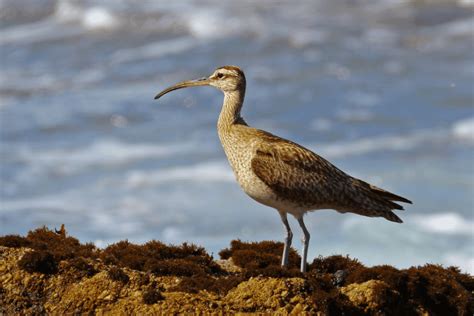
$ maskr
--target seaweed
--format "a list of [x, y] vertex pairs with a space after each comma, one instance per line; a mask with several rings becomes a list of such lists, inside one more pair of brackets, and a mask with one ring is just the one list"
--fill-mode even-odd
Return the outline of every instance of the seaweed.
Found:
[[143, 271], [145, 263], [148, 260], [147, 253], [144, 252], [143, 246], [141, 246], [130, 243], [126, 240], [111, 244], [101, 252], [100, 256], [103, 260], [105, 264], [112, 265], [116, 265], [136, 270]]
[[21, 258], [19, 262], [19, 266], [26, 271], [31, 273], [36, 272], [46, 274], [55, 274], [58, 270], [58, 266], [57, 262], [54, 257], [50, 252], [42, 250], [36, 251], [28, 252]]
[[325, 315], [352, 315], [356, 316], [361, 315], [367, 315], [362, 310], [354, 305], [346, 296], [342, 294], [336, 289], [333, 289], [328, 292], [324, 291], [316, 291], [311, 295], [311, 299], [314, 304], [315, 310]]
[[333, 273], [321, 273], [314, 269], [303, 275], [306, 281], [305, 286], [305, 294], [309, 297], [315, 311], [324, 315], [363, 315], [362, 311], [351, 303], [346, 296], [340, 293], [339, 289], [335, 286]]
[[[444, 267], [432, 264], [400, 270], [388, 265], [366, 267], [356, 259], [338, 255], [316, 258], [309, 266], [309, 272], [302, 274], [298, 268], [301, 259], [294, 249], [290, 249], [289, 267], [281, 268], [280, 263], [283, 244], [271, 241], [253, 242], [232, 241], [230, 247], [222, 250], [219, 254], [222, 259], [231, 259], [242, 271], [232, 273], [224, 271], [202, 247], [186, 243], [178, 246], [165, 244], [159, 241], [150, 241], [140, 246], [123, 240], [101, 250], [90, 244], [82, 244], [75, 238], [68, 236], [64, 227], [55, 232], [44, 227], [29, 232], [27, 236], [9, 235], [0, 237], [0, 245], [13, 248], [26, 247], [34, 250], [25, 253], [18, 263], [20, 268], [31, 273], [35, 272], [48, 275], [60, 273], [71, 279], [93, 276], [98, 272], [95, 267], [105, 266], [109, 279], [126, 284], [130, 282], [130, 278], [123, 268], [143, 271], [136, 280], [137, 284], [145, 289], [142, 294], [144, 303], [153, 304], [163, 299], [163, 288], [157, 287], [155, 282], [150, 281], [152, 274], [158, 276], [180, 276], [180, 282], [167, 290], [192, 293], [196, 293], [203, 290], [223, 296], [242, 282], [257, 276], [280, 278], [297, 277], [305, 279], [305, 284], [300, 294], [313, 302], [311, 309], [322, 314], [335, 315], [343, 314], [350, 315], [371, 314], [397, 315], [417, 315], [421, 310], [432, 315], [470, 315], [473, 310], [473, 301], [474, 279], [471, 275], [463, 273], [456, 267]], [[365, 306], [356, 306], [342, 290], [344, 286], [362, 284], [374, 280], [382, 281], [370, 283], [372, 299], [376, 302], [377, 312]], [[24, 291], [18, 303], [18, 308], [29, 308], [28, 306], [40, 306], [43, 298], [41, 288], [35, 289]]]
[[255, 276], [278, 277], [303, 277], [299, 271], [299, 267], [301, 259], [294, 249], [290, 247], [289, 258], [289, 263], [288, 267], [281, 267], [281, 256], [283, 249], [283, 243], [271, 241], [251, 242], [246, 243], [239, 240], [232, 240], [230, 248], [224, 249], [218, 253], [222, 259], [232, 258], [233, 263], [243, 269], [242, 273], [245, 279]]
[[111, 280], [120, 282], [124, 284], [128, 283], [129, 281], [130, 280], [128, 275], [120, 268], [116, 267], [111, 267], [107, 272], [108, 277], [111, 279]]
[[406, 271], [400, 270], [388, 265], [382, 265], [378, 266], [368, 267], [361, 266], [356, 268], [347, 276], [346, 281], [348, 284], [355, 283], [362, 283], [371, 280], [378, 280], [383, 281], [393, 287], [403, 295], [406, 293], [406, 286], [408, 278]]
[[31, 243], [27, 238], [19, 236], [20, 235], [8, 235], [0, 237], [0, 246], [8, 247], [13, 248], [29, 247]]
[[407, 289], [409, 297], [415, 300], [427, 310], [430, 314], [437, 315], [468, 315], [472, 309], [472, 295], [458, 281], [454, 271], [444, 268], [438, 265], [429, 264], [419, 267], [413, 267], [407, 270], [408, 276]]
[[246, 279], [242, 276], [234, 275], [217, 277], [217, 278], [205, 275], [201, 275], [194, 277], [183, 277], [178, 285], [172, 288], [171, 287], [171, 291], [175, 291], [191, 293], [196, 293], [202, 290], [204, 290], [222, 295], [226, 295], [230, 290], [234, 288]]
[[93, 265], [89, 264], [85, 258], [81, 257], [75, 257], [77, 258], [73, 258], [68, 261], [69, 266], [73, 267], [74, 268], [79, 272], [80, 272], [81, 276], [91, 277], [98, 273], [98, 272], [94, 267]]
[[164, 298], [161, 292], [157, 289], [152, 288], [148, 288], [143, 292], [142, 297], [144, 303], [150, 305], [157, 303], [159, 301], [164, 299]]
[[146, 270], [151, 272], [157, 275], [164, 276], [168, 275], [183, 276], [187, 276], [202, 275], [206, 274], [204, 268], [192, 262], [182, 259], [170, 259], [168, 260], [159, 260], [155, 261], [151, 260], [147, 262], [145, 266]]
[[223, 272], [221, 268], [214, 262], [212, 258], [203, 248], [190, 244], [184, 243], [180, 246], [168, 246], [158, 241], [151, 241], [143, 245], [136, 245], [125, 241], [121, 241], [111, 245], [104, 249], [100, 255], [106, 264], [111, 264], [136, 270], [143, 271], [149, 271], [158, 275], [166, 275], [189, 276], [208, 273], [211, 274], [218, 274]]
[[334, 282], [330, 283], [330, 277], [334, 278], [335, 269], [344, 269], [347, 273], [344, 284], [363, 283], [370, 280], [376, 280], [383, 281], [387, 286], [376, 286], [374, 300], [378, 302], [380, 311], [385, 314], [393, 314], [416, 315], [420, 305], [432, 315], [467, 315], [472, 308], [472, 298], [467, 287], [472, 284], [472, 276], [460, 273], [458, 269], [446, 269], [440, 266], [427, 264], [421, 267], [415, 267], [405, 270], [400, 270], [388, 265], [365, 267], [357, 261], [347, 257], [337, 256], [331, 256], [326, 258], [318, 257], [312, 264], [312, 271], [305, 276], [312, 287], [312, 298], [318, 310], [327, 313], [331, 313], [331, 302], [336, 301], [338, 307], [347, 305], [334, 291]]
[[52, 231], [45, 227], [43, 227], [32, 231], [31, 230], [25, 238], [17, 235], [9, 235], [0, 237], [0, 245], [2, 246], [14, 248], [25, 247], [40, 251], [46, 251], [53, 255], [56, 261], [73, 258], [78, 256], [89, 257], [95, 257], [95, 251], [96, 249], [94, 245], [90, 243], [83, 245], [75, 238], [71, 237], [67, 237], [64, 228], [58, 233]]
[[332, 256], [324, 257], [320, 256], [314, 259], [312, 263], [308, 267], [308, 271], [314, 270], [320, 273], [335, 273], [339, 270], [343, 270], [349, 273], [359, 268], [363, 268], [364, 267], [358, 260], [349, 258], [348, 256], [334, 255]]
[[39, 250], [48, 250], [53, 254], [56, 260], [70, 259], [79, 256], [91, 258], [96, 257], [95, 252], [96, 248], [92, 243], [82, 244], [75, 238], [66, 236], [66, 232], [56, 233], [44, 227], [32, 231], [30, 231], [27, 236], [27, 240], [31, 241], [31, 248]]
[[452, 267], [445, 268], [450, 271], [459, 283], [469, 291], [474, 292], [474, 277], [466, 273], [462, 273], [458, 267], [450, 266]]

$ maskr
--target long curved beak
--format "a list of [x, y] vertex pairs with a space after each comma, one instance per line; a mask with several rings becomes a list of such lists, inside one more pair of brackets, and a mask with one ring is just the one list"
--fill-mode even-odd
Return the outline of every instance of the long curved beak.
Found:
[[194, 80], [184, 81], [176, 84], [164, 90], [157, 94], [154, 98], [155, 100], [172, 91], [188, 87], [209, 85], [210, 83], [210, 79], [206, 77], [205, 77], [198, 79]]

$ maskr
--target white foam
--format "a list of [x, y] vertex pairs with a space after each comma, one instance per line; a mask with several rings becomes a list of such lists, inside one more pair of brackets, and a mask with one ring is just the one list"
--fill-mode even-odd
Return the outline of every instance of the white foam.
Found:
[[[250, 11], [245, 12], [245, 19], [241, 19], [237, 16], [229, 13], [230, 8], [219, 9], [215, 6], [203, 6], [199, 7], [196, 7], [192, 10], [184, 14], [180, 14], [180, 16], [187, 25], [190, 34], [199, 39], [214, 39], [226, 37], [233, 35], [251, 32], [254, 34], [260, 32], [263, 26], [261, 18]], [[239, 12], [241, 16], [244, 13]]]
[[410, 222], [414, 223], [418, 228], [427, 232], [432, 233], [450, 235], [464, 235], [474, 237], [474, 221], [463, 218], [462, 216], [458, 214], [453, 212], [446, 213], [417, 215], [410, 217]]
[[452, 132], [454, 136], [455, 137], [462, 140], [466, 140], [472, 142], [474, 142], [474, 117], [473, 117], [466, 119], [455, 122], [452, 127]]
[[129, 187], [136, 187], [149, 186], [172, 181], [182, 181], [205, 182], [233, 182], [235, 179], [229, 166], [225, 161], [210, 161], [212, 162], [199, 163], [191, 166], [177, 167], [162, 170], [150, 171], [140, 171], [136, 170], [129, 172], [126, 176], [126, 182]]
[[191, 33], [197, 37], [208, 38], [214, 37], [218, 35], [219, 28], [217, 26], [220, 22], [215, 14], [210, 13], [212, 12], [196, 12], [190, 16], [188, 27], [189, 26]]
[[188, 37], [179, 38], [170, 40], [165, 40], [150, 44], [135, 48], [129, 49], [123, 49], [118, 51], [113, 54], [111, 58], [112, 62], [117, 63], [127, 62], [136, 60], [154, 58], [162, 57], [166, 55], [175, 54], [188, 50], [197, 44], [192, 38]]
[[120, 24], [119, 21], [110, 11], [103, 7], [99, 6], [94, 6], [87, 8], [79, 7], [72, 2], [67, 0], [62, 0], [57, 3], [54, 18], [61, 23], [80, 23], [85, 29], [89, 30], [108, 29], [117, 27]]
[[127, 118], [121, 115], [120, 115], [115, 114], [111, 116], [110, 121], [113, 126], [121, 128], [126, 126], [129, 124]]
[[458, 0], [458, 2], [460, 5], [469, 6], [474, 6], [474, 0]]
[[54, 16], [56, 20], [63, 22], [74, 22], [80, 20], [83, 14], [83, 9], [73, 4], [73, 2], [68, 0], [59, 0], [56, 5], [55, 12]]
[[81, 20], [82, 24], [85, 28], [90, 30], [103, 29], [108, 29], [113, 28], [119, 25], [119, 21], [107, 10], [101, 7], [93, 7], [86, 10], [82, 16]]
[[117, 18], [109, 11], [102, 7], [93, 7], [85, 9], [75, 5], [70, 1], [63, 0], [57, 2], [54, 17], [35, 22], [0, 29], [0, 44], [19, 43], [26, 44], [43, 42], [44, 41], [55, 41], [82, 35], [87, 31], [114, 28], [120, 24]]
[[37, 43], [50, 40], [58, 40], [82, 34], [82, 30], [70, 26], [66, 26], [50, 21], [42, 21], [16, 26], [4, 28], [0, 31], [0, 44], [19, 43], [27, 44], [30, 43]]
[[220, 37], [225, 35], [225, 33], [230, 33], [229, 30], [230, 24], [227, 24], [222, 18], [218, 18], [223, 15], [217, 11], [211, 10], [200, 10], [194, 12], [187, 17], [188, 24], [189, 30], [195, 37], [207, 39], [208, 38], [213, 38]]

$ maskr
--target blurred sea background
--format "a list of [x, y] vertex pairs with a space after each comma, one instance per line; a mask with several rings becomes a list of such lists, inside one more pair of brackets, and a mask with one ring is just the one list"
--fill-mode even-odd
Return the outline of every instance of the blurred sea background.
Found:
[[[415, 204], [398, 213], [405, 223], [400, 225], [381, 219], [323, 210], [309, 214], [305, 219], [311, 234], [310, 259], [319, 255], [348, 254], [369, 265], [392, 264], [401, 268], [428, 262], [457, 266], [474, 274], [474, 1], [326, 0], [289, 2], [265, 1], [0, 0], [0, 160], [0, 234], [22, 234], [39, 226], [58, 227], [63, 223], [70, 234], [102, 246], [124, 239], [139, 243], [154, 239], [176, 244], [187, 241], [202, 245], [215, 255], [233, 239], [251, 240], [283, 240], [284, 231], [277, 212], [248, 198], [237, 185], [217, 137], [216, 123], [223, 97], [213, 88], [185, 89], [154, 102], [154, 95], [171, 84], [208, 75], [217, 67], [229, 64], [242, 66], [247, 76], [247, 93], [243, 113], [248, 123], [299, 143], [322, 155], [344, 171], [411, 199]], [[297, 223], [290, 219], [296, 238], [301, 234]], [[300, 249], [298, 238], [293, 245]]]

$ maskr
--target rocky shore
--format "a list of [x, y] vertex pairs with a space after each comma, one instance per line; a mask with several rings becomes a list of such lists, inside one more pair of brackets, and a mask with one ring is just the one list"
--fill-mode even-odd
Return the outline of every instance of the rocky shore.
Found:
[[298, 315], [473, 315], [474, 277], [463, 273], [455, 267], [444, 267], [432, 264], [400, 270], [388, 265], [366, 267], [356, 260], [343, 256], [317, 257], [309, 266], [309, 273], [303, 274], [298, 271], [299, 257], [293, 249], [290, 254], [290, 267], [283, 270], [278, 265], [283, 244], [269, 241], [254, 243], [232, 241], [230, 248], [221, 251], [219, 260], [213, 258], [201, 247], [190, 244], [170, 246], [154, 240], [139, 246], [123, 240], [100, 250], [91, 244], [81, 244], [76, 238], [68, 236], [63, 226], [59, 232], [41, 228], [29, 232], [26, 237], [11, 235], [0, 237], [0, 315], [87, 314], [102, 315], [196, 313], [204, 314], [213, 313], [231, 314], [240, 313], [272, 313]]

